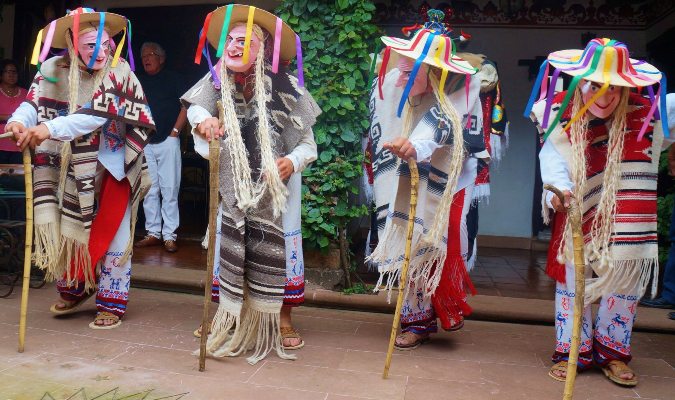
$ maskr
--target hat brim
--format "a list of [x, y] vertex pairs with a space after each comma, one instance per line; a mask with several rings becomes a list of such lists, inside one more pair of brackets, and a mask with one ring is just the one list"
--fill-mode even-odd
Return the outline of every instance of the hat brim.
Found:
[[[213, 11], [209, 25], [207, 36], [209, 43], [216, 49], [219, 43], [223, 25], [228, 5], [220, 7]], [[296, 55], [296, 34], [286, 23], [282, 21], [282, 30], [280, 48], [280, 58], [285, 61], [293, 59]], [[255, 8], [253, 22], [274, 36], [276, 29], [277, 16], [259, 8]], [[244, 22], [248, 22], [249, 7], [253, 6], [237, 4], [233, 4], [228, 30], [228, 34], [236, 23]]]
[[[67, 48], [66, 34], [67, 30], [72, 29], [74, 18], [73, 14], [57, 19], [54, 30], [54, 35], [52, 40], [51, 47], [63, 49]], [[105, 12], [105, 21], [104, 23], [105, 29], [111, 37], [116, 35], [126, 28], [127, 20], [125, 17], [115, 13]], [[81, 13], [79, 16], [79, 24], [81, 30], [83, 25], [89, 24], [91, 27], [99, 27], [100, 15], [99, 11], [91, 13]], [[49, 24], [43, 29], [43, 43], [49, 30]]]
[[[646, 62], [629, 58], [630, 62], [634, 72], [626, 67], [624, 77], [613, 68], [609, 73], [609, 82], [611, 85], [627, 87], [643, 87], [650, 86], [660, 81], [662, 76], [661, 72], [654, 66]], [[590, 71], [590, 66], [583, 67], [579, 61], [585, 50], [573, 49], [555, 51], [548, 56], [548, 60], [551, 66], [571, 76], [577, 76], [585, 74]], [[606, 82], [605, 74], [598, 68], [585, 76], [584, 79], [601, 84]]]
[[[429, 51], [422, 60], [422, 62], [433, 67], [453, 73], [474, 75], [477, 71], [470, 63], [460, 57], [456, 54], [451, 54], [446, 58], [445, 56], [436, 58], [433, 51]], [[409, 40], [392, 37], [384, 36], [380, 38], [385, 45], [391, 47], [391, 50], [401, 56], [405, 56], [414, 60], [418, 60], [422, 56], [424, 45], [419, 41], [416, 46], [413, 40]]]

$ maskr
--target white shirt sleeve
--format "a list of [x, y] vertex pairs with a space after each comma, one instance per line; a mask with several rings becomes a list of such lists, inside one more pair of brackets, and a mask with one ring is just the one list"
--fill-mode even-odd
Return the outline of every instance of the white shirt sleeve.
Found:
[[441, 147], [441, 146], [433, 140], [427, 139], [418, 139], [410, 141], [412, 145], [415, 149], [417, 154], [417, 162], [429, 162], [432, 155], [435, 150]]
[[37, 111], [30, 103], [23, 101], [19, 106], [14, 112], [8, 120], [7, 123], [14, 122], [18, 122], [24, 125], [24, 127], [29, 128], [37, 125]]
[[[563, 191], [573, 191], [573, 184], [570, 178], [569, 167], [566, 161], [555, 148], [550, 141], [546, 141], [539, 154], [541, 175], [543, 183], [552, 185]], [[553, 192], [548, 192], [546, 196], [546, 202], [548, 207], [552, 208], [551, 200], [553, 196]]]
[[102, 126], [108, 119], [103, 117], [81, 114], [72, 114], [70, 115], [57, 117], [49, 121], [45, 121], [44, 123], [50, 131], [51, 137], [53, 139], [64, 141], [69, 141], [92, 132]]
[[294, 172], [302, 172], [309, 164], [317, 159], [317, 147], [312, 130], [311, 128], [305, 130], [304, 134], [294, 149], [287, 155], [285, 157], [292, 161], [294, 168]]
[[209, 156], [209, 146], [208, 141], [195, 132], [197, 125], [206, 119], [213, 116], [204, 108], [198, 105], [192, 104], [187, 111], [187, 118], [192, 127], [191, 132], [192, 133], [196, 152], [204, 158], [208, 160]]

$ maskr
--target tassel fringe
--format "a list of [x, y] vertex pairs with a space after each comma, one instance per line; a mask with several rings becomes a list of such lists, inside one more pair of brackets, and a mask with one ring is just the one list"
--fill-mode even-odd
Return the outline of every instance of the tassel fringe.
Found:
[[283, 347], [280, 325], [280, 305], [257, 302], [247, 299], [244, 306], [238, 313], [234, 306], [227, 306], [227, 302], [222, 299], [212, 325], [212, 333], [209, 337], [207, 344], [207, 351], [209, 355], [220, 358], [238, 356], [252, 349], [254, 353], [246, 359], [249, 364], [254, 365], [266, 357], [274, 349], [281, 359], [295, 360], [297, 356], [286, 353]]
[[601, 276], [586, 280], [585, 304], [589, 304], [603, 296], [618, 292], [623, 293], [630, 292], [636, 288], [638, 299], [645, 294], [651, 278], [652, 283], [651, 288], [651, 295], [655, 295], [658, 289], [658, 258], [647, 258], [645, 259], [614, 261], [608, 267], [606, 272], [596, 271]]

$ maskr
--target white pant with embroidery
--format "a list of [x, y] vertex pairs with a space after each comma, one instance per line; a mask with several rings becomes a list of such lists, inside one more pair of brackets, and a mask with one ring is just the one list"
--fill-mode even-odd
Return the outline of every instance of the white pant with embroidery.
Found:
[[[584, 309], [582, 324], [579, 363], [581, 369], [590, 367], [592, 362], [602, 366], [613, 360], [629, 362], [631, 358], [630, 345], [631, 335], [636, 313], [638, 299], [636, 285], [633, 289], [624, 292], [611, 294], [602, 298], [597, 315], [593, 324], [591, 307], [587, 305]], [[555, 352], [552, 358], [554, 362], [567, 360], [570, 350], [573, 325], [575, 292], [574, 269], [573, 263], [566, 263], [566, 283], [556, 283], [555, 312], [556, 342]], [[586, 268], [586, 278], [591, 276], [590, 268]]]

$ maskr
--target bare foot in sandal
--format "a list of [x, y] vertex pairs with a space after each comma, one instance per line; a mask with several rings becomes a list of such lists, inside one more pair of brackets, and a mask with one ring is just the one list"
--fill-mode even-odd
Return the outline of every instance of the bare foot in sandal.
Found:
[[304, 342], [302, 338], [297, 331], [293, 328], [292, 324], [291, 315], [292, 307], [286, 306], [282, 306], [280, 317], [280, 323], [282, 338], [282, 345], [285, 349], [290, 350], [298, 349], [304, 346]]
[[79, 299], [73, 300], [66, 300], [62, 298], [58, 298], [60, 299], [50, 307], [50, 311], [55, 314], [59, 315], [63, 315], [73, 313], [83, 305], [94, 293], [93, 292], [83, 294]]
[[400, 334], [396, 337], [395, 343], [395, 347], [399, 350], [412, 350], [418, 347], [425, 342], [429, 340], [430, 336], [430, 333], [423, 334], [419, 334], [412, 332], [408, 331]]
[[77, 302], [78, 301], [68, 301], [61, 299], [60, 299], [55, 303], [54, 303], [52, 307], [57, 310], [59, 311], [63, 311], [71, 309]]
[[627, 366], [624, 362], [617, 360], [612, 360], [606, 366], [602, 368], [605, 376], [613, 382], [621, 386], [630, 387], [636, 386], [638, 382], [637, 375], [633, 372], [631, 368]]
[[89, 324], [90, 328], [95, 329], [112, 329], [118, 327], [121, 323], [120, 317], [114, 314], [107, 312], [98, 312], [93, 322]]
[[566, 375], [568, 366], [568, 361], [560, 361], [552, 366], [549, 371], [549, 376], [554, 379], [563, 383], [566, 379]]

